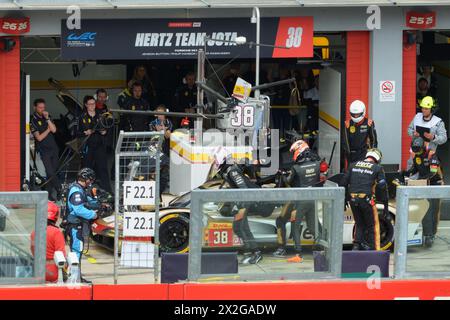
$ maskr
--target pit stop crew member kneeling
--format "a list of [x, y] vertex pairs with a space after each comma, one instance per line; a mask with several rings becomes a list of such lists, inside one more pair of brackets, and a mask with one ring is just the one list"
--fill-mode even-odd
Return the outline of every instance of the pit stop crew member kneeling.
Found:
[[[54, 261], [54, 255], [56, 251], [61, 251], [66, 257], [65, 244], [65, 240], [63, 234], [59, 228], [55, 225], [58, 219], [59, 215], [59, 208], [54, 202], [48, 201], [48, 208], [46, 236], [46, 271], [45, 280], [48, 282], [56, 282], [58, 279], [58, 268]], [[34, 257], [35, 251], [35, 230], [31, 234], [31, 251]]]
[[[402, 172], [402, 176], [410, 176], [418, 174], [418, 179], [428, 179], [431, 186], [432, 185], [443, 185], [444, 183], [442, 171], [440, 166], [440, 162], [434, 150], [426, 148], [424, 140], [420, 137], [415, 137], [412, 141], [411, 145], [412, 157], [412, 164], [407, 171]], [[440, 199], [428, 199], [430, 206], [423, 219], [422, 222], [424, 241], [424, 245], [427, 247], [431, 247], [434, 241], [437, 232], [437, 228], [440, 218], [440, 206], [441, 202]]]
[[[290, 220], [292, 233], [294, 240], [295, 250], [297, 254], [297, 259], [291, 261], [296, 262], [301, 262], [301, 248], [302, 218], [306, 218], [308, 227], [313, 233], [315, 206], [315, 201], [302, 201], [294, 204], [293, 208], [291, 205], [284, 206], [280, 216], [276, 219], [277, 233], [277, 239], [279, 247], [273, 255], [281, 257], [286, 255], [286, 223]], [[294, 165], [292, 166], [291, 171], [287, 179], [287, 184], [292, 187], [312, 187], [320, 182], [320, 170], [321, 160], [318, 155], [311, 150], [306, 142], [302, 140], [298, 140], [292, 144], [290, 150], [293, 154]]]
[[[265, 211], [263, 207], [253, 204], [245, 206], [238, 202], [232, 210], [238, 212], [234, 214], [233, 227], [233, 231], [244, 243], [244, 256], [240, 263], [245, 264], [257, 264], [262, 258], [261, 251], [258, 247], [252, 232], [251, 232], [248, 220], [248, 215], [258, 214], [259, 215], [263, 215]], [[242, 189], [261, 188], [256, 183], [252, 182], [246, 173], [249, 173], [245, 165], [240, 165], [235, 163], [231, 156], [219, 155], [216, 154], [216, 164], [219, 169], [219, 173], [228, 184], [230, 188], [237, 189]]]
[[[77, 181], [70, 186], [69, 189], [67, 199], [67, 230], [70, 240], [70, 245], [71, 251], [76, 253], [80, 262], [80, 276], [81, 274], [81, 259], [84, 247], [84, 243], [89, 240], [90, 230], [90, 222], [97, 218], [96, 209], [99, 209], [100, 205], [96, 200], [88, 195], [86, 190], [95, 180], [95, 172], [89, 168], [82, 168], [77, 175]], [[81, 277], [81, 282], [89, 282]]]
[[344, 138], [342, 139], [345, 158], [347, 167], [351, 163], [362, 160], [364, 160], [367, 150], [373, 148], [377, 148], [378, 144], [374, 121], [371, 119], [365, 117], [366, 113], [366, 106], [361, 100], [356, 100], [351, 103], [349, 110], [351, 118], [350, 120], [345, 122]]
[[367, 152], [365, 160], [356, 162], [351, 165], [341, 181], [341, 185], [347, 188], [347, 192], [350, 196], [350, 204], [354, 217], [356, 229], [353, 250], [380, 250], [380, 235], [378, 213], [375, 203], [374, 196], [375, 186], [383, 191], [384, 199], [379, 199], [384, 202], [384, 216], [388, 215], [388, 193], [386, 178], [383, 168], [379, 164], [383, 154], [377, 149], [371, 149]]

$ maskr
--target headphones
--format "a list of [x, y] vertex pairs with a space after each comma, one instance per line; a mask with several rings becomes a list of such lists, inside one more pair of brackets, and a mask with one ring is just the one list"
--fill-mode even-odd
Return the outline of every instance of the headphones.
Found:
[[[97, 93], [100, 89], [97, 90], [97, 91], [93, 96], [96, 101], [98, 100], [98, 96]], [[107, 92], [106, 95], [107, 93], [106, 100], [107, 102], [109, 100], [109, 96]], [[106, 93], [106, 90], [105, 91]]]

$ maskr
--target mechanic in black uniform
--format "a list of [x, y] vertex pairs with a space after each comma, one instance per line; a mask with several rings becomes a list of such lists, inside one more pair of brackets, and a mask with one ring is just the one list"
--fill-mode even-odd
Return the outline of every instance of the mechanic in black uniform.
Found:
[[[234, 220], [233, 221], [233, 230], [236, 235], [244, 241], [244, 256], [240, 263], [245, 264], [257, 264], [262, 258], [261, 252], [250, 229], [248, 219], [248, 215], [265, 215], [268, 206], [262, 206], [255, 203], [245, 207], [245, 204], [240, 203], [236, 203], [233, 209]], [[251, 166], [247, 166], [244, 164], [237, 164], [231, 156], [219, 155], [216, 153], [215, 155], [218, 172], [231, 188], [242, 189], [260, 188], [260, 186], [253, 182], [249, 175], [255, 174], [255, 170], [250, 169]]]
[[101, 111], [96, 110], [96, 102], [93, 96], [86, 95], [83, 100], [85, 108], [84, 112], [80, 115], [79, 123], [78, 136], [83, 139], [87, 139], [83, 147], [83, 166], [94, 170], [99, 178], [99, 183], [100, 187], [110, 193], [112, 192], [107, 163], [107, 143], [106, 136], [108, 130], [101, 125]]
[[[434, 150], [426, 148], [424, 140], [420, 137], [414, 137], [411, 143], [412, 159], [412, 163], [410, 167], [407, 171], [402, 172], [402, 176], [410, 176], [418, 174], [417, 179], [425, 179], [429, 180], [430, 185], [444, 185], [443, 175], [440, 164], [440, 161]], [[441, 199], [428, 199], [430, 205], [428, 210], [422, 221], [424, 241], [423, 242], [426, 247], [432, 247], [437, 231], [437, 227], [440, 219], [440, 211]]]
[[[194, 113], [195, 111], [194, 109], [197, 104], [197, 87], [195, 83], [195, 72], [188, 72], [184, 78], [186, 83], [177, 89], [175, 93], [175, 101], [174, 105], [175, 109], [174, 112], [179, 112]], [[179, 122], [180, 121], [176, 121], [175, 124], [177, 128], [180, 127]], [[193, 128], [194, 121], [190, 121], [190, 127]]]
[[364, 160], [367, 150], [373, 148], [377, 148], [378, 144], [374, 121], [371, 119], [365, 117], [366, 113], [366, 106], [361, 100], [356, 100], [351, 103], [349, 111], [350, 111], [351, 120], [346, 121], [345, 124], [344, 136], [342, 140], [343, 148], [347, 168], [352, 163], [357, 161]]
[[[295, 245], [295, 249], [297, 258], [293, 262], [301, 262], [301, 250], [302, 218], [306, 218], [308, 228], [314, 235], [315, 201], [302, 201], [296, 203], [284, 205], [280, 216], [276, 219], [277, 233], [277, 240], [279, 247], [274, 253], [274, 256], [282, 257], [286, 255], [286, 223], [290, 220], [292, 233]], [[302, 140], [298, 140], [292, 144], [290, 150], [293, 154], [294, 163], [287, 178], [287, 184], [291, 187], [312, 187], [320, 182], [320, 168], [321, 160], [319, 156], [310, 149], [308, 144]]]
[[[143, 88], [141, 82], [134, 82], [132, 85], [132, 96], [128, 98], [124, 101], [124, 105], [123, 109], [127, 110], [136, 111], [151, 111], [150, 106], [148, 102], [142, 97]], [[125, 125], [125, 131], [148, 131], [150, 121], [150, 117], [143, 114], [126, 114], [124, 117]]]
[[40, 156], [44, 165], [48, 183], [46, 185], [50, 201], [55, 201], [55, 200], [52, 194], [53, 188], [56, 192], [56, 198], [59, 200], [61, 196], [61, 185], [56, 173], [58, 168], [59, 152], [55, 139], [54, 134], [56, 131], [56, 127], [52, 121], [49, 114], [45, 109], [45, 100], [41, 98], [34, 100], [34, 105], [35, 111], [31, 117], [30, 126], [31, 131], [36, 141], [36, 149]]
[[351, 164], [348, 170], [342, 178], [341, 185], [346, 188], [354, 218], [356, 229], [353, 250], [380, 250], [380, 235], [378, 213], [375, 203], [375, 188], [379, 188], [382, 192], [384, 208], [384, 216], [388, 216], [388, 188], [384, 171], [380, 164], [382, 156], [381, 152], [377, 149], [369, 149], [364, 160]]

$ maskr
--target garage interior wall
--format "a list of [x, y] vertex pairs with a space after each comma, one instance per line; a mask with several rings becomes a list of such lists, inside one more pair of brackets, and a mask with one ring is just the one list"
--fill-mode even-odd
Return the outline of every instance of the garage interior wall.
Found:
[[6, 52], [3, 51], [3, 43], [0, 42], [0, 113], [1, 114], [0, 121], [0, 191], [20, 191], [20, 108], [20, 41], [18, 37], [8, 37], [15, 40], [16, 44], [12, 51]]

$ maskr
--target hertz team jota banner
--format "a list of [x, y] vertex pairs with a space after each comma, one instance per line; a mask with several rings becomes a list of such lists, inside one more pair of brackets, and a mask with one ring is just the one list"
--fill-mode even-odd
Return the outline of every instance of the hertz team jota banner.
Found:
[[[62, 35], [61, 42], [63, 59], [89, 60], [144, 59], [196, 59], [198, 48], [206, 49], [207, 56], [211, 58], [232, 58], [238, 56], [242, 58], [255, 58], [255, 46], [239, 45], [233, 42], [238, 37], [245, 36], [248, 42], [256, 42], [256, 24], [252, 24], [249, 18], [223, 18], [211, 19], [109, 19], [81, 20], [81, 30], [69, 30], [66, 25], [66, 20], [62, 21]], [[313, 57], [313, 17], [282, 17], [280, 18], [262, 18], [260, 43], [288, 47], [289, 49], [266, 47], [260, 49], [261, 58], [288, 58]]]

